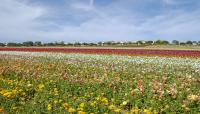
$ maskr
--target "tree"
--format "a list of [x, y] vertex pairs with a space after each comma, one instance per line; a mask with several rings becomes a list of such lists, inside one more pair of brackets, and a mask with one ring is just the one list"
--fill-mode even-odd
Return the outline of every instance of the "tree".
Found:
[[197, 45], [199, 43], [196, 41], [192, 41], [193, 46], [194, 45]]
[[179, 41], [175, 40], [174, 41], [173, 39], [172, 44], [179, 45]]
[[73, 46], [73, 43], [68, 43], [65, 45], [69, 46]]
[[81, 46], [81, 43], [80, 42], [76, 42], [75, 41], [74, 46]]
[[186, 44], [191, 45], [194, 43], [191, 41], [187, 41]]
[[83, 43], [81, 44], [85, 46], [86, 46], [90, 45], [89, 44], [85, 42]]
[[162, 43], [164, 45], [168, 45], [169, 43], [169, 41], [165, 40], [163, 40]]
[[155, 44], [161, 45], [165, 45], [169, 44], [169, 42], [165, 40], [159, 40], [155, 41]]
[[183, 42], [180, 42], [180, 45], [185, 45], [187, 43]]
[[135, 42], [139, 45], [143, 44], [143, 41], [140, 40], [140, 41]]
[[50, 43], [45, 43], [42, 45], [47, 46], [55, 46], [55, 43], [49, 42]]
[[35, 44], [31, 41], [29, 41], [21, 43], [24, 45], [22, 46], [33, 46]]
[[155, 44], [161, 44], [162, 41], [161, 40], [157, 40], [156, 42], [155, 40]]
[[104, 46], [102, 45], [105, 43], [101, 42], [96, 43], [100, 46]]
[[112, 41], [108, 41], [103, 43], [106, 45], [112, 45], [116, 42]]
[[89, 46], [96, 46], [98, 44], [94, 43], [89, 43]]
[[6, 46], [4, 43], [0, 43], [0, 47], [2, 47]]
[[9, 47], [22, 46], [22, 44], [20, 43], [8, 42], [10, 43], [7, 43], [8, 48]]
[[198, 45], [200, 45], [200, 41], [198, 41]]
[[34, 46], [42, 46], [42, 45], [41, 41], [36, 41], [35, 43], [34, 41]]
[[65, 45], [64, 41], [60, 41], [62, 42], [55, 42], [55, 46], [65, 46]]
[[155, 42], [151, 41], [146, 41], [145, 44], [150, 45], [151, 45]]

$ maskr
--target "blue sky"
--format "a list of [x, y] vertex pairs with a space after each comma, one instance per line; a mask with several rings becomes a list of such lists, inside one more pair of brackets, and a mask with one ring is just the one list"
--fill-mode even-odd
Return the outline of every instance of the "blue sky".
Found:
[[200, 0], [1, 0], [0, 9], [0, 42], [20, 42], [32, 40], [33, 41], [38, 41], [49, 42], [54, 41], [77, 42], [75, 41], [84, 42], [109, 41], [125, 41], [148, 40], [153, 40], [162, 39], [171, 41], [175, 39], [180, 41], [193, 40], [200, 41]]

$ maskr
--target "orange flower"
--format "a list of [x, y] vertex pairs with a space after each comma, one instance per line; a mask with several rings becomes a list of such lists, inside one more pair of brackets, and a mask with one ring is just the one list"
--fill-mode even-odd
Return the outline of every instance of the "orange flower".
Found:
[[0, 108], [0, 113], [4, 113], [6, 111], [4, 109]]

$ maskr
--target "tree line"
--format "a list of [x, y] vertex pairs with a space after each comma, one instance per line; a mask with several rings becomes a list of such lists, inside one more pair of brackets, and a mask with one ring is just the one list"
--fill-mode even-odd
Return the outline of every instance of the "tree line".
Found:
[[131, 42], [133, 41], [121, 42], [110, 41], [102, 42], [93, 43], [81, 42], [70, 43], [66, 43], [63, 41], [59, 42], [55, 42], [43, 43], [40, 41], [32, 42], [34, 41], [28, 41], [20, 43], [11, 42], [5, 43], [0, 43], [0, 46], [3, 47], [22, 47], [22, 46], [26, 47], [37, 46], [35, 47], [48, 46], [140, 46], [157, 45], [200, 45], [200, 41], [188, 41], [184, 42], [176, 40], [174, 40], [170, 42], [166, 40], [158, 40], [154, 41], [150, 40], [149, 41], [139, 40], [140, 41]]

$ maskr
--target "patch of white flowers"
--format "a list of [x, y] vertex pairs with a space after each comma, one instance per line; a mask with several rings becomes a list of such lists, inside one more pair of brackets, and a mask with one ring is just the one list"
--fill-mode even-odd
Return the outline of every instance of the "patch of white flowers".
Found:
[[[61, 60], [65, 59], [72, 60], [69, 62], [72, 62], [73, 64], [73, 60], [77, 60], [77, 59], [81, 61], [81, 60], [86, 62], [91, 61], [104, 61], [116, 64], [124, 63], [128, 62], [129, 63], [148, 64], [155, 64], [159, 66], [167, 65], [168, 66], [172, 65], [183, 66], [192, 66], [190, 67], [197, 69], [199, 72], [200, 70], [200, 58], [187, 58], [169, 57], [162, 57], [154, 56], [156, 57], [138, 56], [131, 56], [113, 55], [109, 55], [91, 54], [87, 54], [63, 53], [59, 53], [41, 52], [27, 52], [9, 51], [0, 51], [0, 55], [10, 55], [21, 56], [29, 58], [36, 57], [46, 57], [52, 59], [58, 59], [56, 60], [63, 59]], [[74, 61], [74, 62], [78, 62], [76, 61]]]

